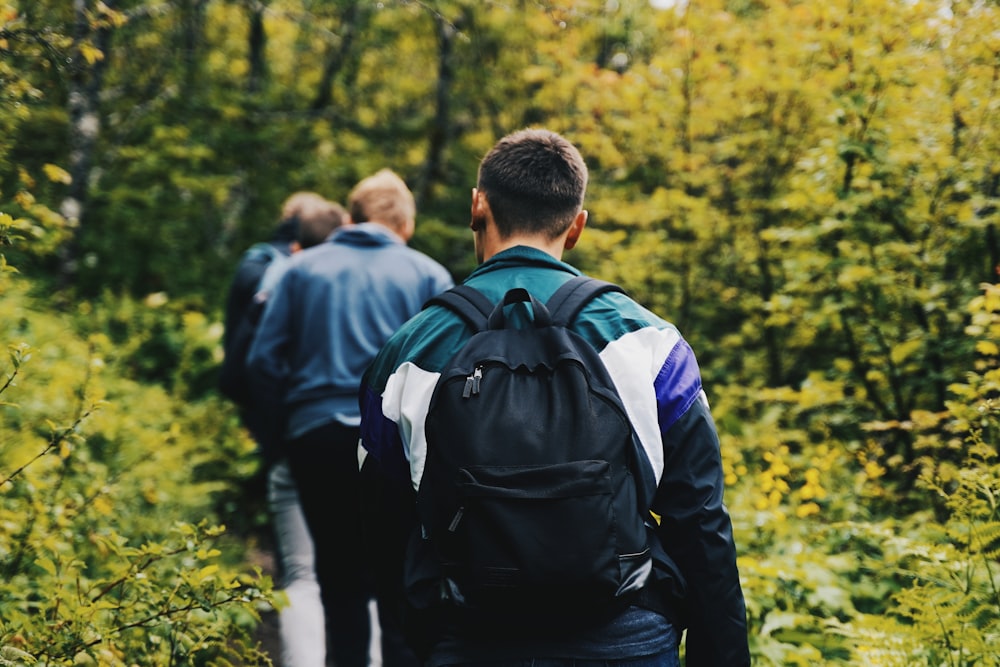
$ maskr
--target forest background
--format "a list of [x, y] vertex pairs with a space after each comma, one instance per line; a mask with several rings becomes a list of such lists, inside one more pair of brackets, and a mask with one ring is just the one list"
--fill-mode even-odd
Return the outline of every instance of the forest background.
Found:
[[500, 135], [537, 124], [563, 133], [580, 147], [591, 170], [585, 241], [566, 258], [589, 273], [621, 284], [638, 300], [677, 324], [697, 353], [719, 429], [756, 665], [1000, 665], [1000, 466], [997, 459], [1000, 314], [1000, 4], [994, 0], [830, 0], [820, 3], [785, 0], [382, 0], [0, 0], [0, 339], [10, 351], [0, 379], [0, 665], [181, 665], [268, 664], [253, 638], [262, 611], [281, 598], [245, 554], [266, 531], [253, 446], [216, 388], [224, 292], [242, 250], [269, 235], [284, 197], [305, 188], [340, 201], [359, 179], [387, 165], [405, 177], [419, 201], [416, 247], [443, 262], [460, 281], [475, 265], [466, 221], [477, 161]]

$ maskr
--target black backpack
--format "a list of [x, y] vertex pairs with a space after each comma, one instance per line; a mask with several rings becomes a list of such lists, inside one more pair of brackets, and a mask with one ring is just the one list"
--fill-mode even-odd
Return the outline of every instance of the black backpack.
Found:
[[227, 333], [223, 360], [219, 376], [218, 385], [221, 393], [244, 409], [249, 409], [251, 400], [246, 370], [247, 357], [266, 303], [256, 298], [256, 293], [264, 274], [273, 263], [284, 259], [288, 256], [282, 253], [271, 243], [261, 242], [253, 245], [245, 252], [241, 260], [240, 268], [253, 266], [255, 277], [254, 288], [244, 303], [238, 304], [240, 310], [236, 321], [225, 323], [233, 329]]
[[[578, 276], [560, 287], [545, 306], [523, 289], [511, 289], [497, 306], [472, 287], [461, 285], [429, 301], [455, 311], [476, 331], [450, 362], [436, 384], [426, 419], [427, 456], [416, 503], [420, 527], [440, 568], [443, 594], [470, 619], [480, 611], [502, 619], [574, 618], [590, 616], [626, 600], [643, 585], [651, 560], [646, 521], [650, 499], [637, 490], [639, 445], [614, 385], [596, 350], [587, 341], [567, 328], [588, 301], [608, 291], [623, 291], [616, 285]], [[504, 309], [519, 302], [529, 303], [533, 317], [527, 329], [514, 327]]]

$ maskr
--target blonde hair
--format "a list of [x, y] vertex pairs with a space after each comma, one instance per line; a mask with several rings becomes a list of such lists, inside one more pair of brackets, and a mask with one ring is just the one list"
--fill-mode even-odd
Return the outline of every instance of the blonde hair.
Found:
[[351, 192], [348, 199], [348, 205], [352, 219], [356, 222], [376, 222], [387, 226], [405, 237], [412, 229], [416, 214], [416, 208], [414, 196], [402, 179], [387, 167], [360, 181]]

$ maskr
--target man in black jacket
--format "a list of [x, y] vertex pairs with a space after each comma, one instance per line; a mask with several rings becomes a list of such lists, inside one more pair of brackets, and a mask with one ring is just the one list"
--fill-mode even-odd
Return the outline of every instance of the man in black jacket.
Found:
[[[618, 555], [625, 562], [642, 565], [617, 594], [618, 599], [583, 622], [566, 622], [571, 613], [554, 613], [526, 627], [517, 618], [536, 609], [477, 608], [469, 582], [468, 553], [474, 552], [475, 538], [496, 529], [495, 514], [474, 515], [480, 498], [528, 498], [523, 488], [467, 484], [456, 496], [467, 501], [435, 544], [434, 524], [414, 525], [404, 565], [396, 575], [404, 579], [413, 639], [420, 642], [428, 667], [467, 665], [501, 667], [541, 663], [549, 667], [678, 667], [680, 634], [685, 629], [687, 667], [747, 667], [750, 663], [746, 617], [730, 517], [723, 500], [724, 480], [720, 446], [695, 356], [677, 328], [620, 292], [599, 295], [585, 305], [569, 327], [593, 346], [619, 394], [639, 444], [636, 484], [650, 540], [650, 551]], [[503, 138], [481, 162], [477, 189], [472, 190], [471, 226], [479, 266], [465, 282], [495, 304], [512, 290], [525, 290], [543, 303], [580, 271], [561, 260], [564, 251], [576, 246], [588, 218], [582, 206], [588, 171], [577, 149], [558, 134], [542, 130], [526, 130]], [[431, 417], [436, 381], [452, 367], [453, 356], [475, 333], [462, 317], [445, 307], [433, 304], [402, 327], [383, 348], [366, 373], [361, 390], [362, 445], [409, 500], [428, 496], [426, 485], [448, 486], [447, 476], [427, 474], [435, 452], [455, 453], [454, 442], [480, 442], [476, 429], [452, 431]], [[489, 371], [480, 366], [465, 384], [478, 401], [495, 401], [507, 408], [510, 420], [531, 421], [534, 405], [521, 405], [515, 392], [488, 394]], [[509, 570], [490, 569], [486, 585], [513, 588], [518, 579]], [[442, 563], [438, 544], [459, 544], [459, 562]], [[603, 511], [590, 524], [571, 527], [602, 540]], [[504, 462], [503, 480], [514, 479], [516, 470], [538, 469]], [[471, 467], [463, 470], [463, 482], [475, 476]], [[480, 427], [505, 430], [501, 421]]]

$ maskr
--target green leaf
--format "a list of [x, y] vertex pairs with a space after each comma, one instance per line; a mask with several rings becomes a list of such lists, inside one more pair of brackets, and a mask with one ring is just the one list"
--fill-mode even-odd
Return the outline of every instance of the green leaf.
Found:
[[55, 576], [57, 571], [56, 564], [49, 558], [44, 556], [35, 559], [35, 564], [39, 566], [49, 574]]

